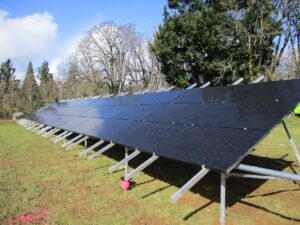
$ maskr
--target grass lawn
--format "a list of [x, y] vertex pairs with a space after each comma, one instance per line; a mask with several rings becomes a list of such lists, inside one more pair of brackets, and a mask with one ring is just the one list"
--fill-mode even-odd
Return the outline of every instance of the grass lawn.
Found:
[[[91, 161], [78, 157], [78, 153], [82, 150], [81, 145], [70, 151], [62, 150], [59, 144], [55, 144], [32, 133], [20, 126], [8, 121], [1, 121], [0, 126], [0, 225], [9, 225], [21, 213], [29, 209], [42, 208], [47, 209], [49, 213], [47, 224], [65, 225], [104, 224], [173, 224], [219, 224], [219, 174], [211, 172], [175, 204], [171, 203], [170, 198], [172, 194], [199, 170], [199, 168], [165, 159], [158, 160], [134, 178], [135, 186], [131, 191], [126, 192], [119, 189], [120, 177], [124, 175], [123, 169], [113, 174], [108, 174], [108, 169], [124, 156], [124, 151], [118, 146], [103, 156]], [[287, 181], [270, 181], [247, 179], [229, 178], [227, 184], [228, 224], [242, 225], [285, 224], [300, 224], [300, 184]], [[300, 168], [290, 147], [289, 142], [282, 126], [278, 126], [272, 132], [245, 161], [252, 164], [300, 174]], [[300, 118], [287, 118], [286, 121], [300, 150]], [[143, 154], [131, 161], [130, 166], [135, 167], [149, 156]]]

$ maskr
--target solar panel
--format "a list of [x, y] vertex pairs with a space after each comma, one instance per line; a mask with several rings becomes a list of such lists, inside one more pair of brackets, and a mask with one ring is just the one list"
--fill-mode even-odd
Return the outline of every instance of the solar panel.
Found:
[[150, 93], [137, 95], [73, 101], [52, 104], [33, 114], [27, 118], [41, 123], [112, 142], [169, 158], [199, 165], [204, 165], [208, 168], [220, 171], [229, 171], [246, 156], [265, 135], [289, 113], [293, 110], [300, 100], [300, 80], [287, 81], [218, 87], [210, 87], [203, 89], [182, 90], [159, 93]]

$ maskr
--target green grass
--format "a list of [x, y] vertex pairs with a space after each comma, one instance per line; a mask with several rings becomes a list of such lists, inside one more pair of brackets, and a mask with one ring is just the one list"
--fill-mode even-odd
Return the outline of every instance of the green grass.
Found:
[[[61, 149], [59, 144], [55, 145], [51, 142], [42, 138], [15, 124], [8, 122], [0, 122], [0, 225], [9, 224], [21, 213], [29, 209], [44, 208], [50, 212], [47, 224], [77, 225], [93, 224], [218, 224], [219, 218], [219, 174], [211, 173], [199, 183], [176, 204], [170, 203], [170, 196], [194, 174], [198, 169], [194, 167], [164, 159], [160, 159], [143, 172], [138, 174], [134, 180], [137, 185], [130, 191], [126, 192], [119, 190], [120, 178], [125, 173], [121, 170], [113, 174], [108, 174], [108, 168], [116, 163], [124, 154], [119, 147], [111, 151], [107, 155], [91, 161], [77, 157], [82, 147], [67, 151]], [[296, 183], [283, 181], [261, 181], [230, 178], [228, 182], [227, 198], [228, 202], [228, 224], [258, 225], [267, 224], [300, 224], [300, 185]], [[246, 160], [257, 164], [261, 163], [267, 167], [280, 169], [289, 172], [296, 172], [300, 174], [300, 168], [291, 149], [285, 133], [282, 127], [278, 126], [272, 132], [256, 149]], [[287, 118], [286, 121], [294, 138], [300, 150], [300, 118]], [[148, 156], [142, 155], [131, 162], [130, 166], [134, 167]]]

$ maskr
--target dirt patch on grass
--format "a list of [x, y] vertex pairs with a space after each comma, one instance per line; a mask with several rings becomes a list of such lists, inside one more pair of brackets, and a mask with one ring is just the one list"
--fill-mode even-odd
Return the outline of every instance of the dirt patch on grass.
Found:
[[188, 206], [193, 208], [197, 208], [210, 202], [210, 200], [203, 197], [199, 195], [193, 194], [189, 194], [189, 195], [182, 198], [178, 201], [178, 203], [184, 206]]
[[135, 225], [175, 225], [177, 224], [167, 222], [163, 219], [159, 217], [151, 215], [149, 215], [145, 213], [144, 213], [132, 221], [132, 224]]
[[17, 168], [17, 164], [11, 160], [5, 159], [1, 161], [1, 163], [3, 166], [4, 167], [13, 168], [11, 169], [16, 169]]

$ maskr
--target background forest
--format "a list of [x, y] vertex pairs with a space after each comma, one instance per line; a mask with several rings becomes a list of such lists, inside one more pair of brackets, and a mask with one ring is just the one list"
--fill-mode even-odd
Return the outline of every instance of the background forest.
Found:
[[229, 0], [222, 1], [208, 0], [168, 0], [163, 10], [164, 21], [157, 29], [152, 39], [146, 40], [137, 32], [132, 24], [119, 25], [112, 22], [107, 22], [95, 25], [86, 32], [80, 41], [75, 51], [68, 56], [68, 69], [61, 80], [54, 79], [49, 70], [48, 62], [44, 61], [39, 67], [35, 75], [32, 63], [28, 61], [28, 67], [24, 80], [16, 80], [13, 62], [9, 59], [1, 63], [0, 70], [0, 118], [10, 118], [13, 112], [19, 111], [30, 113], [42, 106], [54, 101], [55, 97], [65, 99], [127, 92], [131, 93], [140, 90], [155, 90], [165, 86], [173, 85], [178, 88], [183, 88], [195, 83], [200, 85], [210, 80], [213, 85], [225, 85], [243, 76], [245, 82], [250, 82], [259, 76], [264, 75], [267, 81], [286, 79], [300, 78], [300, 4], [297, 0], [283, 1], [275, 0], [251, 1], [241, 0], [237, 1]]

